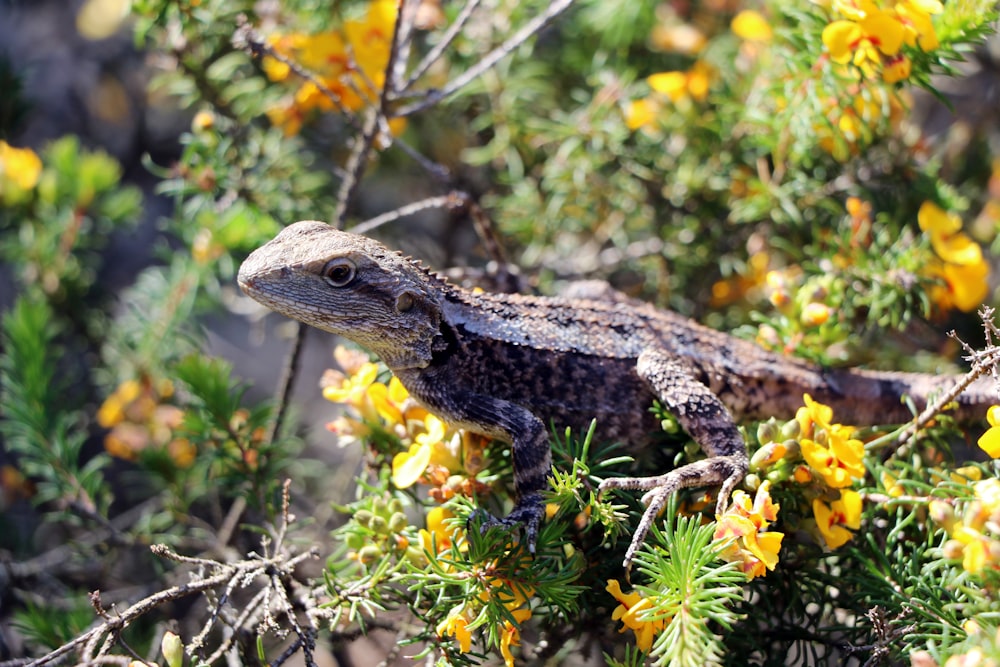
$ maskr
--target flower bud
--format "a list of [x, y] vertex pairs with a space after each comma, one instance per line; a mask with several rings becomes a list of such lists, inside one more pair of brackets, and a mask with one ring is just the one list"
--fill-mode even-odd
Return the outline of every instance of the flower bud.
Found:
[[786, 439], [797, 439], [801, 434], [801, 425], [797, 420], [793, 419], [785, 423], [780, 429], [782, 437]]
[[374, 531], [378, 533], [384, 533], [388, 532], [388, 521], [382, 516], [377, 515], [372, 517], [369, 527]]
[[388, 528], [390, 532], [398, 533], [402, 531], [407, 527], [408, 523], [406, 516], [402, 512], [396, 511], [390, 517], [388, 523]]
[[773, 442], [778, 437], [778, 428], [774, 420], [770, 420], [759, 424], [757, 431], [757, 441], [763, 445]]
[[376, 545], [368, 544], [358, 551], [358, 560], [362, 563], [368, 565], [381, 558], [383, 554], [380, 548]]
[[930, 501], [928, 508], [929, 515], [932, 520], [947, 531], [950, 532], [956, 521], [954, 509], [950, 504], [944, 501], [935, 499]]
[[161, 642], [161, 652], [166, 662], [168, 667], [181, 667], [183, 663], [183, 645], [181, 640], [177, 634], [167, 631], [163, 636]]

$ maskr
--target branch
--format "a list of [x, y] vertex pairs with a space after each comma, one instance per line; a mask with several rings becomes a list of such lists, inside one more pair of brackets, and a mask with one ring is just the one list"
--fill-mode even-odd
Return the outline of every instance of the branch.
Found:
[[[103, 622], [42, 657], [29, 661], [17, 661], [10, 663], [0, 663], [0, 667], [8, 664], [26, 667], [37, 667], [54, 663], [74, 651], [81, 650], [87, 662], [109, 664], [129, 663], [129, 658], [103, 655], [117, 641], [107, 641], [116, 636], [135, 620], [161, 605], [224, 586], [246, 585], [258, 576], [276, 572], [290, 573], [303, 560], [316, 557], [319, 553], [314, 549], [293, 557], [282, 554], [267, 559], [253, 558], [233, 563], [226, 563], [182, 556], [171, 551], [164, 545], [154, 545], [149, 548], [155, 554], [178, 562], [210, 566], [217, 571], [210, 576], [163, 590], [153, 594], [135, 603], [120, 613], [108, 613], [100, 604], [99, 591], [91, 593], [92, 603]], [[106, 640], [100, 651], [96, 647], [106, 635]]]
[[[1000, 333], [992, 321], [994, 309], [986, 307], [980, 313], [986, 332], [987, 347], [979, 352], [957, 337], [954, 331], [949, 334], [958, 341], [967, 352], [966, 360], [972, 364], [970, 371], [914, 418], [912, 422], [900, 431], [897, 440], [900, 446], [904, 445], [922, 428], [939, 414], [943, 412], [949, 404], [957, 399], [971, 384], [984, 375], [990, 374], [997, 375], [997, 366], [1000, 361], [1000, 348], [993, 343], [993, 337]], [[900, 454], [898, 447], [896, 454]]]
[[365, 120], [362, 137], [355, 143], [347, 164], [347, 173], [338, 194], [337, 210], [334, 217], [335, 227], [342, 228], [351, 202], [355, 196], [370, 153], [376, 137], [383, 128], [387, 129], [386, 120], [389, 116], [390, 101], [396, 82], [394, 76], [398, 59], [401, 33], [405, 30], [403, 26], [407, 0], [397, 0], [397, 19], [394, 24], [388, 59], [384, 72], [384, 82], [377, 107], [372, 106]]
[[450, 210], [457, 210], [468, 205], [469, 198], [466, 193], [454, 191], [446, 195], [427, 198], [398, 208], [375, 217], [351, 227], [348, 231], [358, 234], [365, 234], [387, 223], [433, 208], [446, 208]]
[[444, 53], [457, 37], [482, 0], [469, 0], [459, 13], [455, 20], [444, 33], [439, 41], [424, 57], [414, 69], [400, 91], [408, 91]]
[[408, 116], [428, 108], [457, 92], [514, 50], [549, 24], [572, 5], [574, 0], [553, 0], [544, 12], [536, 17], [473, 66], [458, 76], [441, 89], [433, 89], [423, 92], [424, 98], [398, 110], [396, 115], [402, 117]]

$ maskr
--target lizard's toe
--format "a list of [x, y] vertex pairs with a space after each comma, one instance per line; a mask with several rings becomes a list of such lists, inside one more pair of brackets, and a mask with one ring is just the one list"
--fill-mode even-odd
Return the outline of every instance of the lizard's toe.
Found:
[[544, 512], [544, 506], [539, 495], [533, 495], [522, 499], [506, 517], [499, 519], [480, 509], [471, 514], [467, 523], [468, 529], [472, 530], [476, 521], [480, 521], [480, 535], [484, 533], [494, 526], [499, 526], [509, 529], [524, 527], [524, 540], [530, 553], [534, 554], [538, 531]]

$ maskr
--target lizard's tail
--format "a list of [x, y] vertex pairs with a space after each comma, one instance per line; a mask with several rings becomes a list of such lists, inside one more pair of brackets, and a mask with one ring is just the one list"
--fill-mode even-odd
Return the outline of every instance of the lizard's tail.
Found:
[[[858, 369], [826, 370], [824, 374], [833, 394], [829, 396], [813, 396], [816, 400], [829, 404], [838, 415], [837, 405], [844, 404], [843, 416], [850, 418], [855, 424], [889, 424], [910, 421], [914, 416], [902, 397], [909, 397], [919, 412], [929, 404], [950, 396], [955, 396], [945, 412], [961, 422], [970, 423], [985, 420], [987, 410], [991, 405], [1000, 404], [1000, 381], [990, 376], [980, 377], [969, 382], [965, 376], [916, 373], [868, 371]], [[962, 384], [966, 384], [959, 394], [955, 394]]]

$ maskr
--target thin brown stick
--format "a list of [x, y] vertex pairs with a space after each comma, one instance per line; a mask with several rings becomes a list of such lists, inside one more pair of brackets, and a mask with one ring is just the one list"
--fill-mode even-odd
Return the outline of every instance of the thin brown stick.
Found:
[[446, 195], [431, 197], [405, 205], [355, 225], [348, 230], [353, 233], [366, 234], [383, 225], [420, 212], [426, 210], [437, 208], [447, 208], [451, 210], [455, 210], [466, 206], [469, 200], [468, 195], [462, 192], [454, 191]]
[[338, 194], [337, 209], [334, 216], [334, 227], [343, 228], [349, 208], [356, 195], [376, 137], [386, 124], [389, 114], [390, 102], [396, 82], [394, 77], [395, 67], [399, 54], [400, 36], [403, 22], [400, 18], [405, 15], [407, 0], [398, 0], [397, 9], [397, 20], [394, 24], [387, 63], [384, 72], [384, 81], [378, 106], [371, 106], [365, 119], [360, 140], [356, 140], [346, 166], [346, 174]]
[[[965, 391], [973, 382], [987, 374], [996, 374], [998, 364], [1000, 364], [1000, 347], [989, 344], [985, 350], [979, 351], [974, 350], [964, 342], [959, 341], [969, 354], [965, 357], [972, 365], [970, 371], [963, 376], [950, 388], [930, 404], [913, 419], [911, 423], [901, 430], [897, 438], [900, 447], [904, 445], [920, 430], [939, 414], [945, 411], [946, 407]], [[986, 309], [981, 314], [987, 327], [987, 335], [989, 341], [989, 319], [993, 313], [992, 309]], [[951, 331], [952, 337], [957, 338]]]
[[553, 0], [542, 14], [535, 17], [499, 46], [485, 55], [481, 60], [440, 89], [433, 89], [423, 92], [424, 98], [398, 110], [397, 116], [405, 117], [426, 109], [449, 97], [491, 68], [500, 60], [511, 53], [527, 40], [536, 34], [569, 8], [575, 0]]
[[469, 0], [461, 10], [452, 23], [441, 37], [440, 41], [430, 50], [413, 70], [407, 80], [399, 90], [408, 91], [429, 69], [440, 58], [461, 32], [477, 7], [481, 4], [481, 0]]

